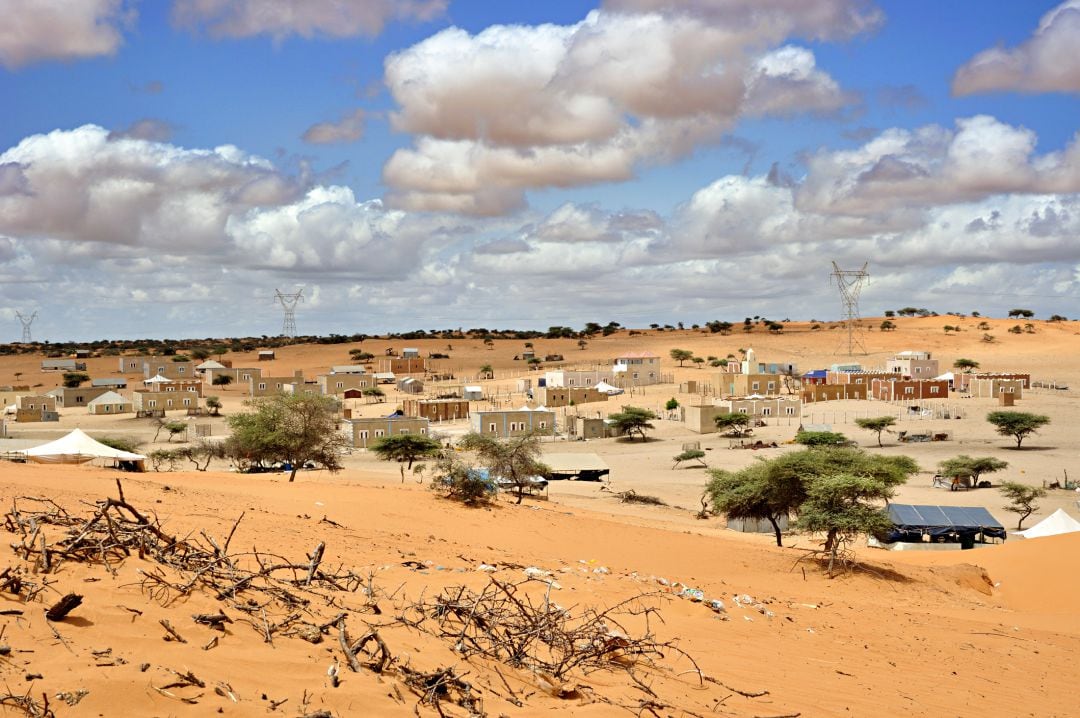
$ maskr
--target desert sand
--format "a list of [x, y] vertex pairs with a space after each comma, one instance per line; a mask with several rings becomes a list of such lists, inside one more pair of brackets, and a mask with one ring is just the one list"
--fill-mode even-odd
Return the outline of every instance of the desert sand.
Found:
[[[184, 595], [146, 576], [155, 573], [176, 586], [194, 577], [135, 551], [106, 565], [64, 561], [56, 572], [33, 573], [36, 560], [5, 547], [0, 569], [18, 567], [41, 590], [29, 604], [7, 590], [0, 591], [0, 616], [4, 693], [48, 702], [55, 715], [362, 715], [436, 715], [438, 710], [408, 685], [408, 676], [453, 667], [487, 715], [650, 715], [665, 716], [1074, 715], [1080, 629], [1078, 535], [1032, 540], [962, 552], [920, 554], [858, 549], [863, 568], [830, 578], [803, 556], [818, 544], [812, 536], [787, 536], [784, 549], [769, 545], [772, 537], [729, 532], [720, 518], [694, 519], [706, 473], [670, 465], [684, 441], [700, 441], [711, 467], [734, 468], [784, 450], [796, 427], [781, 423], [759, 428], [757, 435], [782, 447], [758, 452], [728, 449], [728, 439], [690, 434], [675, 422], [660, 419], [650, 441], [554, 442], [554, 450], [596, 452], [613, 468], [610, 485], [556, 482], [547, 499], [474, 510], [441, 500], [411, 478], [401, 484], [396, 466], [355, 451], [342, 472], [304, 471], [293, 484], [280, 475], [236, 475], [217, 465], [208, 472], [125, 474], [103, 468], [0, 464], [0, 505], [8, 512], [52, 506], [20, 497], [46, 497], [74, 515], [94, 516], [97, 501], [118, 495], [119, 478], [127, 501], [158, 521], [164, 534], [208, 546], [229, 540], [237, 562], [251, 568], [254, 551], [306, 566], [318, 543], [326, 543], [322, 566], [363, 576], [374, 594], [320, 588], [309, 604], [288, 608], [259, 591], [220, 600], [208, 589]], [[557, 683], [567, 697], [553, 696], [552, 681], [524, 667], [462, 655], [453, 640], [406, 625], [415, 605], [449, 590], [527, 580], [526, 568], [541, 576], [518, 589], [539, 604], [545, 597], [575, 616], [621, 604], [657, 608], [647, 627], [640, 616], [624, 618], [626, 635], [670, 643], [680, 648], [597, 670], [575, 670]], [[929, 488], [935, 462], [960, 453], [998, 456], [1011, 467], [991, 477], [1036, 483], [1074, 477], [1076, 392], [1029, 392], [1016, 409], [1048, 414], [1053, 422], [1017, 451], [984, 421], [991, 400], [957, 399], [963, 419], [902, 422], [901, 428], [943, 425], [955, 436], [950, 442], [901, 446], [888, 434], [883, 447], [844, 418], [886, 413], [881, 404], [846, 402], [810, 409], [871, 451], [910, 454], [926, 472], [901, 489], [898, 501], [986, 505], [1010, 529], [1015, 523], [995, 490], [952, 492]], [[596, 406], [606, 413], [624, 403], [657, 408], [672, 396], [686, 403], [676, 383], [712, 373], [666, 359], [672, 347], [722, 357], [752, 345], [761, 361], [797, 361], [802, 371], [841, 361], [839, 330], [792, 323], [782, 335], [736, 333], [726, 337], [689, 331], [598, 337], [581, 350], [574, 340], [533, 340], [538, 354], [561, 352], [569, 363], [603, 362], [621, 351], [652, 350], [677, 382]], [[988, 371], [1027, 370], [1036, 378], [1080, 385], [1080, 371], [1070, 358], [1080, 346], [1073, 323], [1035, 322], [1035, 334], [1008, 334], [1015, 321], [990, 320], [995, 343], [982, 342], [976, 319], [959, 320], [965, 331], [945, 337], [940, 326], [959, 321], [953, 317], [896, 320], [897, 332], [867, 331], [865, 366], [905, 349], [932, 351], [947, 369], [958, 356], [975, 359]], [[501, 340], [490, 350], [478, 340], [370, 341], [361, 347], [378, 355], [389, 346], [448, 352], [445, 369], [470, 380], [484, 363], [496, 369], [487, 391], [512, 404], [515, 378], [531, 374], [513, 359], [524, 342]], [[334, 623], [315, 645], [289, 633], [299, 624], [330, 624], [344, 610], [351, 638], [376, 628], [394, 662], [382, 673], [349, 670]], [[146, 420], [91, 416], [68, 409], [59, 425], [10, 425], [15, 439], [50, 439], [78, 425], [94, 434], [153, 435]], [[308, 376], [347, 359], [350, 345], [281, 348], [267, 370], [278, 376], [302, 368]], [[47, 389], [60, 377], [38, 372], [39, 357], [0, 358], [0, 383], [14, 382], [15, 371]], [[83, 603], [62, 621], [46, 622], [43, 610], [69, 591], [83, 595]], [[1026, 527], [1061, 506], [1078, 515], [1074, 492], [1052, 491]], [[622, 505], [613, 494], [630, 488], [665, 499], [669, 507]], [[191, 615], [222, 611], [231, 618], [222, 631], [194, 622]], [[244, 394], [235, 387], [220, 392], [227, 413], [241, 409]], [[113, 374], [116, 360], [90, 359], [92, 376]], [[6, 544], [22, 545], [29, 538], [9, 519]], [[388, 413], [397, 397], [361, 407], [366, 414]], [[446, 699], [438, 707], [448, 715], [468, 715], [467, 709]], [[40, 525], [49, 542], [62, 538], [64, 526]], [[706, 603], [678, 595], [683, 586], [700, 590]], [[187, 642], [166, 641], [165, 619]], [[229, 355], [237, 367], [256, 357]], [[714, 598], [725, 605], [720, 613], [705, 605]], [[188, 672], [204, 686], [177, 679]]]

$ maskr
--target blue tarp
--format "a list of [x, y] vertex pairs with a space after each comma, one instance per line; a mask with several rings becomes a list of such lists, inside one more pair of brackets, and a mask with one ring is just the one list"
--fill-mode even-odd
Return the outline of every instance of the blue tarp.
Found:
[[1006, 539], [1006, 529], [984, 507], [968, 507], [921, 505], [889, 504], [888, 513], [895, 526], [889, 540], [919, 541], [924, 533], [933, 536], [954, 536], [982, 534], [986, 537]]

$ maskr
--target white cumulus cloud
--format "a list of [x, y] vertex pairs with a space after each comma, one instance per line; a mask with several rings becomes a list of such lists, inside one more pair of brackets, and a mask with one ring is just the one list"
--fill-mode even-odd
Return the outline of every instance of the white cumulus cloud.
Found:
[[121, 0], [5, 0], [0, 5], [0, 65], [15, 69], [30, 63], [48, 60], [70, 60], [115, 54], [123, 41], [122, 30], [134, 21], [136, 14], [132, 3]]

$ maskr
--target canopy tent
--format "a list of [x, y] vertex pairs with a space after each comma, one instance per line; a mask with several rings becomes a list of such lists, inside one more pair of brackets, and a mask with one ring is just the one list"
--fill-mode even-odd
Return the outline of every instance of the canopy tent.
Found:
[[207, 360], [195, 366], [195, 371], [204, 371], [212, 369], [227, 369], [226, 365], [214, 360]]
[[175, 383], [174, 380], [165, 377], [160, 375], [156, 375], [151, 378], [143, 381], [143, 385], [155, 385], [167, 383]]
[[624, 393], [624, 390], [618, 387], [609, 384], [603, 381], [599, 381], [594, 387], [598, 391], [610, 395], [616, 395]]
[[551, 469], [551, 478], [556, 480], [563, 479], [569, 480], [598, 481], [611, 473], [607, 464], [595, 453], [545, 453], [540, 460]]
[[133, 462], [140, 470], [144, 468], [145, 456], [112, 448], [93, 439], [80, 429], [75, 429], [64, 437], [42, 445], [18, 452], [31, 461], [38, 463], [79, 464], [98, 459], [106, 459], [118, 462]]
[[1063, 509], [1059, 509], [1038, 523], [1026, 530], [1017, 532], [1013, 535], [1018, 535], [1028, 539], [1045, 537], [1080, 531], [1080, 522], [1068, 515]]
[[1005, 528], [984, 507], [971, 507], [889, 504], [887, 512], [894, 525], [889, 537], [889, 541], [921, 542], [924, 535], [945, 539], [951, 538], [971, 541], [977, 536], [1006, 539]]

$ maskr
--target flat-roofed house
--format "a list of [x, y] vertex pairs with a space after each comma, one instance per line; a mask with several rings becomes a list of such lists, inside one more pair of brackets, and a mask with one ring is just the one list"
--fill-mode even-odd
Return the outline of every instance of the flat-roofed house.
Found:
[[41, 361], [41, 371], [45, 372], [56, 371], [70, 372], [77, 371], [85, 371], [87, 366], [85, 362], [80, 362], [73, 359], [46, 359]]
[[544, 386], [533, 389], [533, 399], [538, 403], [549, 408], [557, 408], [588, 403], [608, 401], [610, 395], [591, 387], [552, 387]]
[[27, 394], [17, 398], [16, 403], [15, 422], [21, 423], [36, 422], [46, 422], [59, 421], [55, 397], [48, 395]]
[[109, 377], [105, 378], [101, 378], [91, 379], [91, 387], [98, 388], [106, 388], [111, 390], [127, 388], [127, 379], [124, 377]]
[[361, 390], [374, 387], [376, 383], [375, 375], [368, 374], [332, 373], [317, 376], [317, 382], [321, 389], [323, 394], [330, 395], [340, 395], [350, 390]]
[[906, 351], [896, 354], [886, 362], [886, 371], [905, 377], [913, 379], [931, 379], [940, 373], [938, 359], [933, 359], [930, 352], [910, 351]]
[[845, 384], [823, 384], [803, 385], [799, 395], [804, 403], [810, 403], [826, 401], [853, 400], [867, 400], [870, 394], [870, 385], [866, 383], [855, 383]]
[[287, 391], [285, 387], [304, 382], [303, 370], [296, 370], [292, 376], [269, 376], [251, 377], [248, 381], [248, 393], [250, 397], [255, 398], [276, 395]]
[[132, 393], [132, 402], [135, 412], [157, 413], [174, 410], [196, 409], [200, 407], [200, 397], [192, 392], [162, 391], [143, 391], [137, 390]]
[[403, 412], [406, 416], [421, 417], [437, 422], [450, 421], [469, 418], [470, 414], [469, 402], [461, 399], [415, 399], [407, 398], [402, 401]]
[[947, 399], [949, 395], [949, 384], [947, 380], [918, 380], [896, 379], [892, 380], [874, 379], [871, 384], [871, 394], [874, 399], [885, 401], [900, 401], [930, 399]]
[[193, 379], [197, 378], [195, 362], [190, 360], [182, 361], [172, 361], [170, 357], [151, 357], [143, 361], [143, 374], [145, 379], [157, 376], [175, 380]]
[[368, 448], [379, 439], [387, 436], [405, 434], [417, 434], [426, 435], [429, 430], [429, 423], [427, 419], [415, 417], [394, 416], [392, 417], [378, 417], [346, 419], [342, 422], [346, 425], [346, 436], [351, 438], [351, 445], [356, 448]]
[[504, 410], [473, 412], [470, 417], [472, 431], [484, 435], [505, 438], [536, 434], [553, 436], [555, 431], [555, 413], [544, 408], [532, 409], [524, 407], [518, 410]]
[[65, 387], [59, 387], [48, 392], [48, 395], [53, 396], [56, 400], [57, 407], [67, 408], [76, 407], [85, 407], [89, 402], [110, 390], [108, 387], [94, 387], [77, 387], [73, 388]]

